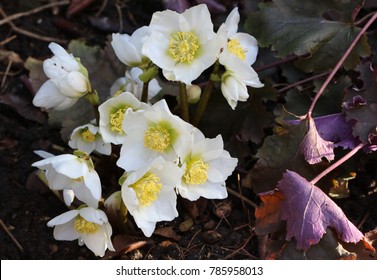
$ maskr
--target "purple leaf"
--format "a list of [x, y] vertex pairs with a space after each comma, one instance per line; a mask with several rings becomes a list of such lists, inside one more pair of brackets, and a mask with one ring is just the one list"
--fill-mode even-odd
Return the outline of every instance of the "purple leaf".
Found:
[[163, 0], [162, 2], [164, 7], [167, 9], [175, 11], [179, 13], [181, 13], [183, 12], [191, 6], [187, 0]]
[[316, 128], [315, 122], [312, 118], [308, 118], [308, 126], [309, 128], [301, 143], [300, 148], [301, 153], [303, 154], [305, 158], [308, 163], [313, 164], [321, 162], [323, 156], [330, 161], [334, 159], [334, 154], [333, 150], [334, 146], [333, 142], [327, 141], [321, 138]]
[[318, 243], [326, 231], [327, 227], [331, 227], [335, 229], [340, 239], [348, 243], [356, 243], [362, 239], [363, 235], [347, 218], [341, 209], [320, 189], [296, 173], [288, 170], [283, 174], [283, 178], [279, 182], [277, 187], [283, 194], [285, 198], [281, 205], [281, 219], [287, 221], [287, 234], [286, 238], [289, 242], [293, 236], [296, 240], [298, 249], [307, 250], [313, 245]]
[[352, 149], [356, 147], [360, 142], [353, 136], [352, 131], [352, 121], [347, 121], [344, 112], [335, 114], [314, 118], [315, 124], [317, 128], [318, 133], [324, 140], [334, 142], [334, 147], [341, 147], [345, 149]]
[[197, 0], [196, 2], [199, 4], [203, 4], [203, 3], [207, 5], [211, 13], [222, 13], [226, 12], [226, 7], [222, 4], [221, 4], [216, 0]]

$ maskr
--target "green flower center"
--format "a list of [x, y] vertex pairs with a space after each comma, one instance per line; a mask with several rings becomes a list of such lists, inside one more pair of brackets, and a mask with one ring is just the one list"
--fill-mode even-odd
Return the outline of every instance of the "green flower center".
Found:
[[136, 196], [141, 206], [148, 206], [157, 199], [162, 187], [162, 185], [160, 182], [160, 178], [155, 175], [156, 174], [151, 173], [147, 173], [141, 178], [136, 182], [134, 184], [130, 185], [134, 190], [136, 194]]
[[124, 115], [126, 111], [129, 107], [127, 105], [126, 107], [120, 108], [116, 111], [115, 112], [110, 114], [110, 130], [121, 135], [125, 133], [122, 127], [123, 119], [124, 119]]
[[200, 185], [204, 184], [207, 180], [208, 176], [207, 169], [208, 171], [208, 164], [204, 163], [201, 159], [197, 160], [195, 159], [191, 159], [187, 164], [186, 169], [184, 173], [183, 178], [186, 183], [190, 185]]
[[171, 34], [170, 39], [168, 52], [173, 58], [176, 62], [185, 63], [191, 63], [194, 59], [197, 52], [200, 46], [198, 38], [193, 32], [175, 32]]
[[144, 137], [144, 146], [150, 149], [161, 153], [165, 151], [172, 143], [172, 140], [168, 129], [160, 125], [155, 125], [157, 126], [150, 126], [146, 131]]
[[97, 232], [99, 228], [99, 225], [91, 222], [86, 221], [85, 219], [80, 216], [79, 216], [75, 219], [74, 223], [74, 227], [76, 231], [82, 234], [93, 234]]
[[237, 39], [233, 39], [228, 42], [227, 47], [230, 53], [234, 54], [235, 55], [242, 60], [245, 60], [246, 58], [246, 53], [247, 51], [243, 49], [240, 43]]
[[87, 128], [85, 129], [81, 132], [81, 137], [82, 135], [83, 140], [89, 143], [93, 143], [91, 142], [95, 141], [95, 135]]

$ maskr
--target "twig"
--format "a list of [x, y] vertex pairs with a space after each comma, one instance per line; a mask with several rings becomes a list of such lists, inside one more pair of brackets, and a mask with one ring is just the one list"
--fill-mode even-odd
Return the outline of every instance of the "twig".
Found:
[[314, 185], [321, 179], [336, 168], [338, 167], [349, 159], [354, 155], [367, 144], [361, 143], [359, 145], [354, 148], [348, 153], [340, 159], [338, 161], [327, 168], [310, 181], [310, 183]]
[[237, 192], [227, 187], [227, 191], [231, 194], [242, 200], [251, 206], [255, 208], [258, 208], [258, 205], [252, 201], [247, 198], [243, 196]]
[[307, 78], [296, 82], [288, 85], [278, 90], [278, 93], [281, 93], [286, 91], [290, 89], [298, 86], [302, 84], [304, 84], [310, 81], [320, 78], [329, 74], [331, 72], [329, 71], [327, 72], [321, 73]]
[[289, 56], [280, 60], [275, 61], [271, 63], [267, 64], [264, 65], [253, 69], [257, 72], [258, 72], [274, 67], [279, 65], [284, 64], [297, 59], [299, 57], [295, 55], [290, 55], [292, 56]]
[[67, 5], [71, 2], [67, 0], [63, 0], [65, 1], [54, 2], [38, 7], [28, 11], [24, 12], [17, 13], [6, 17], [4, 19], [0, 20], [0, 26], [6, 23], [8, 23], [14, 20], [19, 18], [37, 13], [50, 8], [65, 5]]
[[[43, 41], [49, 42], [53, 41], [59, 43], [65, 44], [68, 41], [62, 39], [45, 36], [39, 35], [24, 29], [18, 27], [11, 21], [10, 21], [6, 23], [8, 23], [14, 32], [27, 36], [33, 38]], [[5, 19], [7, 16], [2, 8], [0, 6], [0, 13]]]
[[3, 46], [13, 40], [17, 38], [17, 35], [12, 35], [14, 36], [11, 36], [0, 42], [0, 46]]
[[376, 20], [377, 16], [377, 12], [376, 11], [373, 15], [358, 34], [339, 61], [338, 62], [328, 77], [319, 90], [314, 98], [312, 103], [307, 113], [307, 116], [310, 117], [313, 110], [320, 96], [321, 96], [325, 89], [343, 64], [346, 59], [356, 45], [359, 40], [373, 22]]
[[358, 225], [357, 227], [359, 230], [368, 218], [370, 215], [370, 208], [365, 214], [359, 224]]
[[102, 12], [103, 12], [106, 7], [108, 3], [108, 0], [103, 0], [103, 2], [100, 8], [95, 15], [97, 17], [99, 17]]
[[0, 219], [0, 224], [1, 226], [15, 244], [20, 251], [24, 252], [24, 249], [23, 248], [17, 240], [13, 235], [8, 229], [4, 223], [3, 222], [1, 218]]
[[3, 78], [1, 82], [0, 88], [3, 88], [4, 86], [9, 72], [12, 64], [13, 63], [12, 60], [9, 60], [8, 65], [7, 63], [7, 67], [4, 74]]

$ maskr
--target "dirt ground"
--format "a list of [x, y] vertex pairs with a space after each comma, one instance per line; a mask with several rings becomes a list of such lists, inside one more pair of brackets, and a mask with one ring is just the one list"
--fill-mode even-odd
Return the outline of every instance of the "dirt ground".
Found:
[[[41, 59], [51, 56], [48, 46], [48, 37], [59, 40], [63, 45], [71, 39], [84, 38], [89, 44], [103, 46], [107, 36], [114, 32], [130, 33], [140, 26], [148, 24], [152, 13], [163, 8], [161, 1], [112, 0], [104, 1], [88, 1], [88, 7], [71, 11], [64, 5], [21, 17], [0, 25], [0, 50], [13, 51], [22, 61], [9, 64], [9, 60], [1, 58], [0, 65], [0, 209], [0, 259], [95, 259], [93, 253], [85, 247], [78, 246], [76, 241], [72, 242], [56, 241], [53, 237], [53, 229], [46, 226], [49, 220], [67, 210], [64, 204], [54, 195], [45, 189], [35, 187], [35, 177], [29, 175], [35, 171], [31, 164], [40, 159], [33, 151], [38, 150], [52, 151], [55, 146], [67, 146], [60, 138], [58, 129], [50, 127], [47, 123], [45, 114], [30, 104], [34, 93], [30, 88], [27, 78], [28, 74], [22, 63], [30, 56]], [[253, 231], [254, 208], [242, 202], [236, 195], [230, 194], [226, 201], [208, 201], [193, 226], [183, 231], [179, 228], [186, 219], [183, 215], [169, 223], [160, 223], [161, 232], [148, 239], [135, 229], [130, 236], [117, 236], [117, 244], [127, 244], [122, 252], [116, 255], [107, 254], [104, 258], [133, 259], [258, 259], [258, 243]], [[361, 192], [342, 201], [341, 205], [351, 220], [362, 227], [363, 232], [374, 229], [377, 224], [377, 195], [365, 197]], [[34, 9], [47, 1], [16, 1], [0, 0], [1, 13], [0, 20], [14, 14]], [[242, 193], [255, 203], [259, 202], [255, 195], [246, 189]], [[236, 177], [230, 185], [236, 194], [239, 190]], [[220, 1], [229, 9], [238, 1]], [[39, 36], [34, 38], [24, 32], [25, 30]], [[369, 162], [375, 173], [375, 162]], [[226, 215], [222, 217], [221, 211], [225, 211]]]

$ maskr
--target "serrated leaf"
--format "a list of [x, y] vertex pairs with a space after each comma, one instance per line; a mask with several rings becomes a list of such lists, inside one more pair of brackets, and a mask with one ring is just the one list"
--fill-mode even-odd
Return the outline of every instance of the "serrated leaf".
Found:
[[363, 235], [347, 218], [341, 209], [319, 188], [312, 184], [295, 172], [287, 170], [284, 174], [277, 187], [283, 194], [285, 198], [281, 205], [281, 218], [287, 221], [287, 240], [295, 239], [297, 243], [297, 248], [301, 250], [307, 250], [313, 245], [318, 243], [326, 231], [328, 227], [334, 228], [339, 236], [339, 238], [348, 243], [356, 243], [363, 239]]
[[[368, 64], [364, 64], [357, 67], [360, 72], [360, 77], [364, 83], [362, 91], [353, 89], [349, 91], [346, 98], [346, 102], [352, 100], [351, 102], [354, 106], [347, 106], [345, 109], [347, 117], [347, 120], [355, 120], [356, 122], [353, 128], [353, 135], [358, 138], [364, 143], [366, 143], [370, 134], [374, 132], [377, 126], [377, 96], [376, 92], [377, 86], [377, 72], [370, 68]], [[356, 97], [362, 98], [363, 102], [359, 102], [355, 103], [354, 101]]]
[[299, 150], [299, 147], [303, 138], [307, 131], [307, 127], [303, 122], [298, 125], [289, 125], [285, 127], [280, 127], [281, 132], [277, 135], [273, 135], [266, 137], [262, 147], [259, 150], [256, 156], [259, 159], [250, 172], [251, 176], [252, 187], [256, 193], [261, 193], [270, 191], [274, 189], [286, 169], [294, 170], [309, 177], [312, 176], [313, 169], [305, 160]]
[[[348, 88], [352, 85], [350, 78], [347, 76], [342, 76], [328, 85], [323, 93], [319, 99], [313, 111], [313, 117], [328, 115], [341, 112], [341, 104], [344, 97], [344, 94]], [[323, 83], [323, 80], [317, 80], [313, 83], [315, 87], [314, 90], [309, 90], [301, 92], [299, 90], [295, 89], [288, 91], [285, 98], [286, 102], [284, 106], [287, 111], [297, 116], [305, 115], [307, 112], [310, 106], [315, 93], [319, 90]]]
[[304, 156], [306, 161], [311, 164], [315, 164], [321, 162], [324, 156], [328, 161], [332, 161], [335, 157], [334, 152], [334, 146], [333, 142], [324, 140], [320, 135], [317, 130], [314, 120], [311, 118], [301, 121], [308, 125], [308, 130], [303, 139], [300, 145], [300, 151]]
[[[260, 4], [260, 11], [250, 15], [245, 25], [245, 29], [254, 36], [255, 36], [262, 47], [266, 47], [270, 45], [276, 50], [279, 56], [284, 57], [291, 54], [302, 55], [310, 53], [309, 61], [298, 62], [298, 65], [303, 67], [305, 71], [323, 71], [333, 67], [343, 54], [342, 50], [348, 47], [361, 29], [353, 25], [354, 17], [363, 1], [338, 0], [318, 1], [312, 0], [308, 1], [292, 0], [275, 0], [272, 2]], [[371, 52], [364, 34], [363, 38], [353, 50], [345, 63], [346, 68], [353, 68], [360, 62], [359, 57], [368, 55]]]

